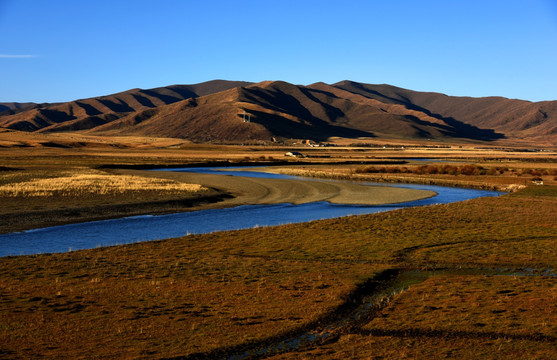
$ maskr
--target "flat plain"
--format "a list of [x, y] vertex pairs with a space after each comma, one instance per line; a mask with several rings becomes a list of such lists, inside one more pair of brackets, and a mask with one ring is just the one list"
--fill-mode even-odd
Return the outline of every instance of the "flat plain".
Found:
[[[510, 191], [504, 195], [455, 203], [265, 228], [248, 229], [63, 253], [0, 258], [0, 358], [218, 358], [241, 354], [247, 358], [402, 358], [523, 358], [552, 359], [557, 351], [557, 220], [557, 156], [554, 149], [527, 151], [470, 145], [449, 146], [382, 144], [376, 147], [339, 146], [328, 148], [178, 144], [166, 139], [122, 139], [121, 146], [103, 144], [90, 136], [83, 147], [7, 146], [0, 148], [2, 159], [0, 189], [87, 174], [104, 183], [96, 193], [77, 192], [77, 185], [66, 194], [59, 188], [48, 194], [1, 195], [2, 233], [48, 225], [133, 214], [171, 212], [230, 206], [249, 200], [245, 188], [206, 177], [148, 172], [144, 168], [211, 165], [273, 165], [273, 171], [321, 178], [366, 181], [426, 183]], [[116, 179], [130, 182], [135, 175], [145, 181], [136, 189], [113, 182], [117, 191], [106, 184]], [[298, 150], [307, 156], [295, 159], [283, 156], [289, 150]], [[252, 197], [264, 202], [265, 196], [252, 193]], [[281, 199], [288, 192], [286, 187], [276, 196]], [[173, 188], [156, 188], [161, 182]]]

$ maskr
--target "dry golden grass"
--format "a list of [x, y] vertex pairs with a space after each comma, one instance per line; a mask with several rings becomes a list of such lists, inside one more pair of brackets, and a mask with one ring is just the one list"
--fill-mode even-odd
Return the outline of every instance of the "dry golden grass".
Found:
[[379, 332], [389, 330], [423, 333], [434, 330], [438, 332], [465, 332], [479, 336], [497, 333], [502, 337], [506, 336], [549, 336], [557, 339], [557, 279], [549, 276], [436, 276], [411, 287], [405, 292], [396, 297], [378, 316], [363, 328]]
[[263, 339], [296, 329], [318, 319], [339, 305], [359, 282], [385, 267], [376, 265], [310, 262], [224, 255], [207, 249], [208, 243], [197, 238], [161, 241], [53, 255], [0, 259], [0, 337], [3, 341], [0, 356], [65, 358], [70, 359], [82, 357], [107, 358], [167, 357], [206, 351]]
[[[0, 358], [147, 358], [189, 355], [270, 338], [324, 319], [362, 283], [384, 269], [460, 268], [537, 267], [556, 269], [557, 188], [550, 186], [528, 187], [509, 196], [473, 200], [462, 203], [401, 210], [389, 213], [326, 220], [302, 224], [219, 233], [60, 254], [0, 258]], [[284, 359], [405, 358], [523, 358], [552, 359], [557, 350], [555, 342], [555, 279], [490, 277], [475, 275], [435, 277], [398, 295], [381, 317], [366, 323], [370, 326], [348, 330], [335, 341], [275, 357]], [[282, 149], [243, 148], [232, 154], [235, 148], [188, 145], [189, 149], [171, 150], [47, 149], [17, 149], [9, 153], [2, 166], [21, 169], [0, 172], [0, 184], [33, 182], [37, 178], [54, 180], [79, 173], [113, 175], [89, 170], [103, 164], [170, 165], [230, 158], [237, 159], [281, 156]], [[71, 197], [4, 197], [0, 212], [4, 220], [14, 209], [26, 214], [32, 211], [51, 210], [69, 206], [106, 208], [99, 205], [173, 199], [177, 197], [162, 198], [162, 191], [143, 191], [133, 198], [124, 193]], [[326, 148], [335, 161], [370, 159], [378, 153]], [[493, 185], [512, 184], [503, 178], [482, 176], [474, 179]], [[531, 312], [519, 310], [531, 305], [539, 307]], [[24, 217], [22, 225], [30, 226], [30, 218]], [[335, 166], [340, 174], [352, 172]], [[390, 156], [411, 154], [391, 151]], [[154, 210], [151, 202], [142, 212]], [[451, 150], [435, 150], [438, 155]], [[416, 317], [415, 323], [403, 322]], [[458, 154], [466, 157], [466, 148]]]
[[201, 186], [193, 182], [149, 176], [151, 172], [147, 172], [146, 176], [135, 174], [121, 174], [102, 171], [83, 166], [72, 165], [64, 167], [59, 162], [64, 159], [58, 159], [58, 164], [25, 167], [7, 171], [0, 171], [0, 215], [3, 221], [0, 222], [0, 233], [57, 225], [88, 220], [96, 220], [149, 213], [163, 213], [175, 211], [185, 211], [199, 203], [219, 201], [224, 195], [219, 191]]
[[334, 342], [322, 344], [311, 349], [283, 354], [265, 358], [273, 360], [300, 360], [317, 359], [321, 360], [354, 359], [371, 359], [375, 360], [392, 359], [439, 359], [494, 360], [521, 359], [554, 360], [557, 349], [557, 345], [544, 341], [540, 347], [540, 341], [510, 339], [504, 338], [480, 338], [457, 336], [438, 337], [434, 336], [410, 336], [403, 333], [395, 333], [370, 336], [366, 334], [352, 334], [342, 335]]
[[[337, 165], [333, 167], [329, 165], [311, 165], [301, 168], [277, 168], [273, 171], [284, 174], [304, 177], [338, 179], [346, 180], [376, 182], [407, 183], [448, 186], [453, 186], [513, 192], [523, 189], [532, 184], [534, 176], [530, 174], [532, 170], [523, 164], [515, 164], [516, 167], [499, 172], [495, 168], [490, 171], [489, 166], [485, 166], [483, 173], [475, 173], [470, 175], [438, 173], [414, 173], [425, 166], [415, 165], [395, 166], [367, 167], [348, 165]], [[537, 165], [546, 173], [540, 177], [547, 185], [557, 185], [557, 171], [552, 163], [547, 162]], [[368, 172], [367, 168], [373, 168], [373, 172]]]
[[99, 172], [87, 171], [86, 173], [78, 172], [74, 172], [53, 178], [44, 178], [34, 179], [22, 182], [12, 183], [0, 185], [0, 197], [50, 197], [54, 196], [69, 197], [97, 195], [120, 194], [127, 192], [144, 191], [181, 192], [199, 192], [207, 189], [198, 184], [187, 184], [165, 179], [149, 178], [137, 176], [125, 175], [116, 175], [104, 174]]
[[[192, 236], [183, 238], [59, 254], [0, 258], [0, 335], [5, 341], [5, 357], [78, 357], [93, 353], [100, 358], [184, 356], [266, 339], [306, 326], [327, 314], [361, 283], [384, 269], [399, 267], [478, 267], [537, 267], [556, 268], [556, 250], [538, 251], [557, 234], [554, 218], [557, 190], [550, 187], [534, 187], [530, 190], [503, 197], [479, 199], [462, 203], [401, 210], [389, 213], [334, 219], [308, 223]], [[366, 328], [358, 328], [338, 341], [307, 352], [286, 354], [283, 358], [364, 358], [379, 355], [394, 358], [411, 356], [475, 358], [477, 354], [523, 357], [533, 354], [542, 359], [555, 350], [555, 344], [538, 335], [555, 336], [555, 280], [545, 278], [513, 278], [456, 275], [431, 279], [398, 295], [383, 316]], [[535, 255], [511, 257], [506, 246], [520, 237], [523, 245], [512, 251]], [[438, 259], [426, 251], [443, 248]], [[466, 256], [482, 245], [484, 253]], [[521, 311], [529, 306], [539, 306], [531, 313]]]

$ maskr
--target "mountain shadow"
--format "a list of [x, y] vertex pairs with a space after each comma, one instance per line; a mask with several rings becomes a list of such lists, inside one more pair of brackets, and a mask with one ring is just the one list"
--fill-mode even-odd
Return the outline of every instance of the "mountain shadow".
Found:
[[[442, 126], [425, 122], [420, 120], [416, 117], [412, 117], [414, 121], [425, 125], [438, 127], [444, 134], [453, 137], [459, 137], [483, 141], [492, 141], [505, 138], [505, 134], [499, 133], [492, 129], [483, 129], [456, 119], [451, 116], [443, 116], [417, 104], [407, 96], [403, 94], [405, 92], [411, 94], [415, 93], [420, 95], [420, 93], [398, 88], [388, 85], [372, 85], [362, 84], [351, 81], [345, 81], [332, 85], [335, 87], [356, 94], [385, 103], [401, 105], [410, 110], [421, 112], [426, 115], [444, 122], [448, 126]], [[435, 94], [437, 95], [448, 97], [442, 94]]]
[[[333, 125], [322, 122], [318, 124], [297, 122], [275, 114], [270, 114], [262, 111], [250, 110], [251, 122], [257, 123], [263, 126], [273, 134], [278, 137], [287, 138], [300, 138], [313, 140], [318, 142], [327, 140], [332, 137], [356, 138], [365, 137], [376, 137], [373, 133], [365, 131]], [[242, 118], [242, 114], [238, 114], [238, 118]]]
[[[443, 133], [449, 136], [453, 137], [457, 136], [474, 140], [488, 141], [492, 141], [505, 138], [504, 134], [495, 132], [493, 129], [482, 129], [470, 124], [465, 123], [457, 120], [452, 117], [444, 117], [439, 114], [434, 113], [423, 107], [413, 104], [410, 100], [406, 98], [407, 101], [401, 104], [412, 110], [419, 111], [429, 116], [442, 121], [449, 126], [438, 126], [444, 129]], [[415, 121], [419, 121], [425, 124], [426, 122], [420, 120], [416, 117]]]
[[[295, 90], [300, 92], [297, 97], [285, 92], [280, 89], [270, 88], [265, 89], [259, 88], [254, 88], [244, 89], [239, 97], [239, 101], [244, 101], [260, 105], [268, 109], [291, 115], [299, 119], [308, 125], [323, 128], [329, 126], [329, 122], [333, 122], [337, 119], [345, 115], [342, 110], [329, 104], [323, 102], [315, 97], [309, 89], [296, 87]], [[321, 118], [313, 114], [318, 111], [323, 111], [325, 116]]]

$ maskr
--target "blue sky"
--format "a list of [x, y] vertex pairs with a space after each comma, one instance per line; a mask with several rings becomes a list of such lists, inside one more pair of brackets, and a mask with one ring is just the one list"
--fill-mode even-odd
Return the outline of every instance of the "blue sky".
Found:
[[557, 99], [557, 0], [466, 0], [376, 1], [282, 0], [232, 1], [200, 0], [124, 1], [0, 0], [0, 102], [57, 102], [109, 94], [134, 88], [150, 88], [174, 84], [190, 84], [216, 79], [253, 81], [280, 80], [306, 85], [319, 81], [332, 83], [347, 79], [372, 84], [386, 83], [418, 91], [432, 91], [459, 96], [502, 96], [536, 101]]

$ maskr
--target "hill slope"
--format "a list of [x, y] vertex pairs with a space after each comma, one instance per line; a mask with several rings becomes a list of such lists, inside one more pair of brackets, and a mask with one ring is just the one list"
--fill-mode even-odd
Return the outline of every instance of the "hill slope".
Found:
[[177, 102], [188, 98], [202, 96], [251, 83], [215, 80], [203, 83], [191, 85], [175, 85], [145, 90], [141, 89], [133, 89], [123, 92], [106, 96], [92, 98], [57, 104], [24, 104], [23, 109], [28, 111], [17, 112], [17, 104], [4, 103], [5, 108], [15, 113], [0, 117], [0, 126], [16, 130], [31, 131], [72, 131], [92, 128], [114, 120], [131, 113]]
[[[251, 139], [290, 138], [305, 138], [320, 141], [333, 137], [356, 138], [366, 137], [409, 138], [417, 139], [436, 138], [461, 138], [485, 140], [493, 140], [503, 136], [490, 130], [484, 130], [456, 121], [448, 122], [398, 104], [388, 104], [323, 83], [306, 86], [299, 86], [279, 81], [255, 84], [245, 87], [240, 87], [203, 97], [140, 112], [92, 129], [94, 133], [167, 136], [187, 138], [196, 141], [243, 141]], [[251, 123], [243, 123], [244, 112], [250, 117]]]
[[[324, 84], [311, 87], [298, 86], [278, 81], [261, 83], [245, 87], [239, 87], [222, 92], [128, 115], [120, 119], [92, 129], [95, 133], [181, 137], [196, 141], [243, 141], [252, 139], [289, 138], [305, 138], [321, 141], [333, 137], [357, 138], [364, 137], [431, 138], [456, 137], [467, 137], [458, 133], [458, 129], [434, 118], [430, 121], [418, 119], [413, 112], [400, 107], [392, 107], [394, 111], [385, 110], [380, 103], [355, 95], [350, 99], [340, 96], [340, 90]], [[243, 121], [244, 113], [251, 118], [249, 124]]]
[[[11, 102], [8, 102], [4, 103], [0, 103], [0, 116], [12, 115], [13, 114], [24, 111], [28, 110], [41, 106], [41, 105], [34, 103], [25, 103]], [[42, 104], [45, 105], [47, 104]]]
[[[12, 104], [10, 110], [16, 114], [0, 116], [0, 126], [18, 130], [45, 132], [78, 131], [99, 134], [156, 136], [182, 138], [197, 141], [230, 141], [267, 140], [273, 138], [305, 138], [321, 141], [334, 137], [355, 138], [426, 139], [469, 139], [483, 141], [491, 141], [503, 138], [557, 140], [557, 101], [535, 103], [498, 97], [477, 98], [453, 97], [438, 93], [418, 92], [387, 85], [375, 85], [344, 81], [331, 85], [320, 83], [305, 86], [295, 85], [280, 81], [269, 81], [256, 84], [217, 80], [194, 85], [176, 85], [147, 90], [135, 89], [107, 96], [51, 105], [28, 104], [33, 108], [25, 110], [21, 105], [19, 110]], [[251, 121], [245, 122], [244, 117]]]
[[557, 135], [557, 101], [532, 102], [521, 100], [509, 99], [501, 97], [486, 97], [480, 98], [448, 96], [440, 93], [418, 92], [387, 85], [379, 85], [363, 84], [350, 81], [343, 81], [332, 85], [338, 88], [389, 104], [398, 104], [448, 122], [458, 121], [470, 125], [490, 129], [504, 134], [510, 138], [544, 137]]

